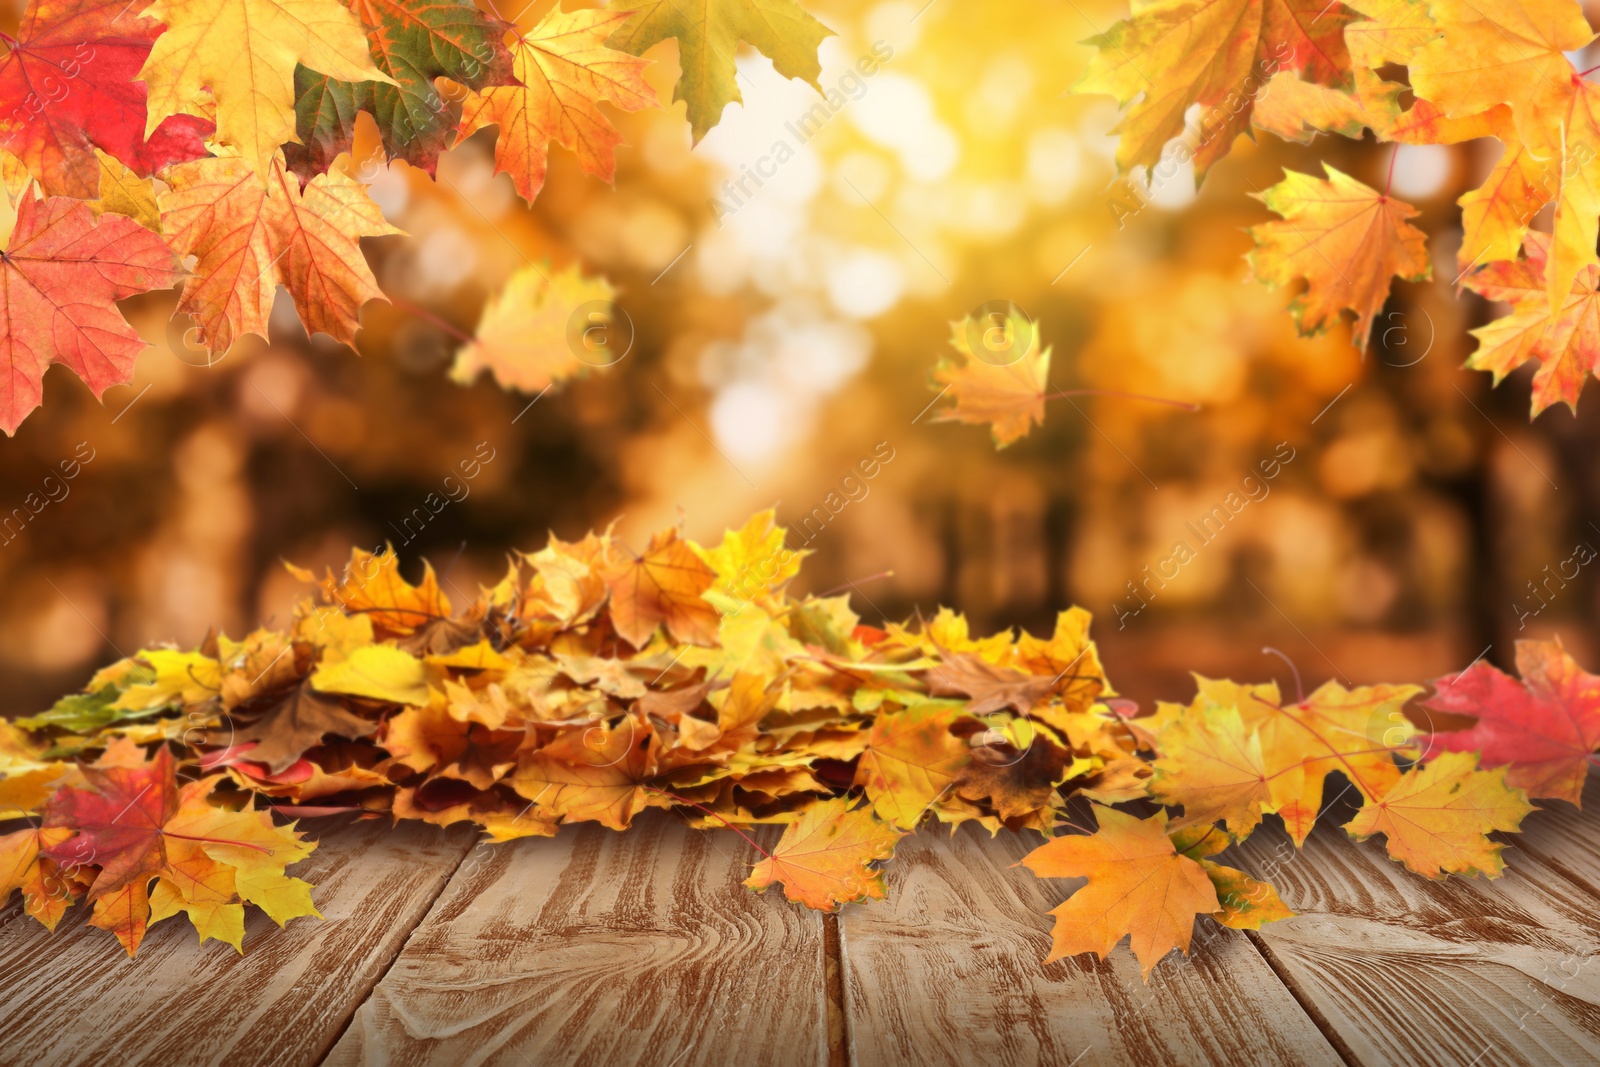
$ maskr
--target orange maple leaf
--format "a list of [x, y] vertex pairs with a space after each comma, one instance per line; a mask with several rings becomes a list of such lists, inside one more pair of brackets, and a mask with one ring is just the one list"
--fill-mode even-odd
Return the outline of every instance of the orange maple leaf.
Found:
[[992, 325], [968, 319], [953, 323], [950, 343], [962, 358], [960, 363], [943, 358], [933, 372], [934, 381], [944, 384], [940, 397], [949, 392], [955, 404], [936, 413], [933, 421], [956, 421], [971, 424], [990, 424], [997, 446], [1002, 448], [1027, 435], [1035, 424], [1042, 425], [1052, 349], [1038, 346], [1035, 324], [1011, 315], [1004, 324]]
[[852, 800], [842, 797], [814, 804], [788, 826], [769, 856], [756, 864], [745, 885], [759, 891], [781, 882], [787, 898], [816, 910], [837, 911], [842, 904], [887, 896], [883, 871], [871, 868], [871, 862], [890, 858], [903, 833], [875, 817], [869, 805], [851, 809]]
[[702, 596], [714, 584], [717, 574], [673, 528], [656, 533], [642, 556], [609, 560], [604, 573], [610, 596], [610, 617], [619, 635], [636, 647], [642, 647], [662, 623], [674, 640], [705, 646], [716, 646], [721, 616]]
[[1371, 323], [1387, 299], [1392, 275], [1408, 281], [1423, 281], [1432, 276], [1423, 233], [1407, 222], [1418, 213], [1413, 207], [1369, 187], [1325, 164], [1328, 181], [1286, 170], [1284, 180], [1256, 197], [1284, 218], [1250, 228], [1257, 247], [1247, 257], [1257, 279], [1271, 286], [1283, 286], [1304, 278], [1307, 288], [1291, 302], [1291, 311], [1302, 336], [1326, 332], [1348, 309], [1355, 317], [1351, 341], [1360, 349], [1367, 347]]
[[606, 38], [633, 14], [629, 11], [582, 10], [566, 12], [554, 7], [527, 33], [512, 31], [511, 47], [518, 86], [495, 86], [468, 95], [463, 104], [457, 144], [486, 126], [500, 128], [495, 148], [497, 172], [509, 173], [521, 197], [531, 202], [543, 186], [548, 163], [548, 144], [553, 141], [575, 152], [584, 171], [610, 182], [615, 170], [614, 152], [622, 137], [597, 107], [602, 99], [629, 113], [660, 105], [643, 72], [649, 62], [605, 46]]
[[1045, 962], [1090, 951], [1105, 959], [1124, 936], [1128, 936], [1146, 981], [1154, 965], [1175, 947], [1187, 954], [1196, 916], [1212, 914], [1223, 909], [1211, 880], [1199, 862], [1179, 853], [1167, 833], [1167, 817], [1164, 811], [1146, 819], [1094, 804], [1099, 829], [1095, 834], [1058, 837], [1031, 852], [1021, 861], [1039, 877], [1062, 878], [1088, 877], [1088, 883], [1050, 913], [1056, 917], [1052, 948]]
[[924, 705], [878, 715], [874, 722], [857, 768], [855, 784], [863, 787], [877, 814], [892, 825], [912, 829], [931, 805], [952, 788], [958, 774], [971, 760], [969, 745], [952, 734], [949, 727], [963, 714], [954, 708]]

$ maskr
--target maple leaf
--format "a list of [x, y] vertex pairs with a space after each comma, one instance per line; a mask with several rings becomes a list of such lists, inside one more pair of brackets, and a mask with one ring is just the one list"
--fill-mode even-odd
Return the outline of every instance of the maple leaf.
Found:
[[769, 508], [755, 514], [738, 530], [725, 530], [721, 544], [714, 548], [697, 552], [718, 576], [710, 592], [738, 603], [759, 600], [774, 595], [798, 574], [801, 563], [812, 551], [787, 549], [788, 528], [776, 524], [776, 508]]
[[[364, 615], [370, 619], [376, 635], [394, 637], [410, 635], [431, 622], [451, 616], [451, 603], [441, 589], [431, 564], [425, 560], [422, 581], [414, 586], [400, 574], [399, 559], [392, 546], [386, 546], [385, 550], [375, 553], [354, 547], [341, 578], [336, 578], [330, 568], [319, 584], [325, 600], [340, 607], [346, 613]], [[290, 566], [289, 571], [302, 581], [317, 582], [315, 576], [306, 569]]]
[[513, 83], [512, 57], [502, 41], [509, 24], [481, 12], [465, 0], [350, 0], [349, 6], [364, 27], [374, 66], [392, 81], [341, 80], [308, 63], [295, 69], [296, 132], [305, 149], [286, 150], [290, 166], [304, 181], [328, 170], [339, 153], [351, 151], [358, 110], [374, 116], [386, 153], [434, 175], [439, 154], [449, 146], [461, 113], [462, 90], [442, 94], [434, 82], [441, 77], [474, 89]]
[[1521, 683], [1481, 660], [1456, 676], [1437, 680], [1435, 694], [1423, 702], [1425, 707], [1449, 714], [1474, 716], [1479, 721], [1469, 729], [1430, 735], [1425, 742], [1427, 751], [1480, 752], [1484, 767], [1507, 767], [1506, 783], [1526, 791], [1530, 798], [1556, 797], [1581, 807], [1581, 795], [1591, 755], [1600, 744], [1600, 678], [1583, 670], [1557, 640], [1517, 642], [1515, 651]]
[[1266, 80], [1283, 70], [1320, 85], [1339, 88], [1350, 79], [1350, 58], [1342, 33], [1356, 15], [1342, 4], [1316, 0], [1154, 0], [1136, 5], [1132, 18], [1085, 42], [1098, 48], [1073, 92], [1111, 94], [1123, 106], [1139, 98], [1112, 132], [1121, 135], [1116, 157], [1119, 171], [1158, 164], [1165, 144], [1184, 132], [1189, 108], [1200, 104], [1200, 123], [1192, 156], [1197, 180], [1230, 149], [1237, 135], [1248, 129], [1255, 98]]
[[146, 884], [165, 864], [162, 829], [180, 806], [170, 750], [163, 745], [149, 762], [133, 766], [86, 766], [82, 770], [88, 788], [69, 786], [56, 793], [43, 807], [43, 827], [76, 829], [76, 836], [46, 850], [47, 856], [64, 866], [98, 866], [100, 870], [88, 895], [91, 902], [135, 883]]
[[1418, 214], [1414, 208], [1386, 194], [1382, 194], [1325, 164], [1328, 181], [1286, 170], [1284, 180], [1256, 197], [1284, 219], [1257, 225], [1249, 230], [1257, 245], [1247, 258], [1257, 279], [1276, 288], [1304, 278], [1307, 288], [1291, 302], [1290, 310], [1302, 335], [1308, 336], [1327, 331], [1347, 309], [1355, 315], [1351, 341], [1364, 351], [1369, 339], [1371, 323], [1387, 299], [1391, 276], [1418, 282], [1432, 277], [1423, 233], [1406, 221]]
[[1534, 810], [1523, 791], [1506, 784], [1507, 769], [1478, 770], [1476, 753], [1446, 752], [1425, 765], [1412, 766], [1386, 795], [1365, 804], [1344, 827], [1358, 842], [1382, 832], [1390, 856], [1414, 872], [1436, 879], [1448, 874], [1499, 876], [1503, 868], [1502, 845], [1486, 836], [1493, 831], [1517, 831], [1523, 818]]
[[[991, 747], [973, 747], [972, 760], [955, 776], [954, 793], [965, 800], [986, 802], [1000, 819], [1007, 822], [1026, 818], [1047, 808], [1055, 794], [1057, 784], [1074, 775], [1073, 754], [1026, 720], [1021, 720], [1008, 731], [991, 731], [1004, 736], [1004, 743]], [[1081, 766], [1093, 766], [1086, 761]]]
[[142, 178], [115, 158], [96, 148], [94, 152], [99, 170], [98, 197], [85, 202], [96, 217], [109, 212], [127, 217], [156, 233], [160, 232], [160, 211], [151, 182]]
[[778, 73], [788, 78], [800, 78], [820, 92], [818, 81], [821, 69], [817, 54], [818, 45], [834, 32], [805, 12], [794, 0], [700, 0], [686, 8], [679, 0], [643, 0], [606, 42], [608, 46], [637, 56], [669, 37], [678, 39], [680, 76], [674, 91], [674, 102], [684, 101], [695, 144], [718, 122], [727, 103], [743, 100], [736, 84], [735, 54], [741, 41], [751, 44], [771, 60]]
[[611, 829], [624, 830], [635, 816], [652, 802], [644, 783], [656, 773], [659, 742], [645, 717], [635, 714], [622, 719], [620, 725], [574, 730], [541, 749], [523, 755], [508, 780], [517, 793], [535, 804], [541, 820], [596, 821]]
[[941, 663], [928, 669], [926, 675], [930, 693], [935, 696], [964, 696], [969, 698], [967, 713], [976, 716], [984, 715], [1010, 707], [1020, 714], [1026, 715], [1052, 691], [1056, 679], [1026, 674], [1008, 667], [993, 665], [975, 653], [944, 655]]
[[453, 714], [454, 708], [441, 701], [431, 701], [427, 706], [409, 708], [387, 721], [383, 744], [399, 764], [419, 772], [428, 772], [465, 781], [480, 790], [488, 790], [517, 763], [517, 752], [524, 738], [522, 730], [495, 730], [476, 723], [461, 723]]
[[857, 769], [855, 784], [863, 787], [877, 814], [891, 824], [910, 830], [939, 798], [947, 793], [971, 758], [969, 746], [949, 731], [961, 712], [936, 705], [924, 705], [882, 714], [875, 719]]
[[1185, 808], [1182, 824], [1226, 822], [1230, 832], [1240, 840], [1248, 836], [1260, 822], [1263, 812], [1275, 811], [1259, 730], [1246, 730], [1238, 707], [1205, 706], [1200, 716], [1182, 720], [1161, 735], [1162, 757], [1155, 762], [1150, 792], [1162, 803]]
[[314, 691], [309, 680], [297, 686], [250, 723], [210, 732], [209, 739], [227, 745], [254, 745], [249, 754], [251, 760], [265, 764], [273, 775], [280, 773], [301, 758], [306, 749], [321, 743], [325, 735], [353, 738], [367, 736], [375, 730], [377, 724], [350, 711], [337, 698], [330, 698]]
[[607, 35], [630, 17], [630, 12], [587, 10], [564, 12], [557, 5], [525, 34], [513, 27], [514, 74], [520, 85], [496, 85], [468, 95], [462, 105], [457, 144], [486, 126], [499, 127], [495, 150], [497, 172], [509, 173], [519, 194], [531, 204], [544, 184], [548, 161], [548, 145], [553, 141], [574, 152], [583, 171], [609, 182], [614, 178], [615, 150], [622, 138], [597, 106], [603, 100], [628, 113], [660, 105], [643, 72], [648, 62], [607, 46]]
[[502, 290], [491, 298], [482, 313], [475, 339], [457, 351], [450, 376], [460, 384], [469, 384], [488, 368], [500, 387], [535, 394], [555, 384], [613, 364], [627, 354], [616, 355], [604, 346], [610, 343], [609, 327], [599, 312], [574, 322], [574, 312], [591, 304], [610, 304], [615, 293], [603, 278], [584, 279], [576, 264], [552, 274], [530, 263], [514, 272]]
[[702, 596], [716, 580], [716, 574], [672, 528], [656, 533], [644, 553], [638, 557], [614, 559], [605, 567], [604, 578], [610, 593], [610, 616], [617, 633], [637, 648], [643, 646], [662, 623], [675, 641], [715, 647], [721, 616]]
[[786, 898], [817, 910], [837, 911], [843, 903], [886, 898], [884, 872], [871, 867], [872, 862], [890, 858], [903, 833], [878, 819], [868, 805], [852, 809], [852, 800], [840, 797], [812, 805], [788, 826], [768, 857], [757, 863], [744, 885], [761, 892], [775, 883], [782, 883]]
[[1490, 372], [1496, 385], [1508, 374], [1531, 360], [1542, 363], [1531, 383], [1531, 415], [1536, 417], [1552, 404], [1563, 401], [1574, 412], [1586, 378], [1600, 366], [1600, 264], [1586, 266], [1574, 281], [1566, 300], [1554, 309], [1545, 301], [1550, 238], [1542, 233], [1529, 232], [1524, 245], [1525, 258], [1488, 264], [1464, 278], [1464, 285], [1488, 299], [1511, 302], [1511, 313], [1471, 332], [1480, 343], [1465, 364], [1471, 368]]
[[196, 318], [200, 343], [213, 353], [227, 350], [244, 332], [266, 337], [268, 319], [278, 284], [285, 285], [308, 332], [325, 332], [339, 341], [352, 342], [357, 328], [359, 310], [366, 301], [383, 297], [360, 249], [359, 238], [402, 233], [385, 221], [363, 185], [338, 172], [315, 176], [304, 188], [285, 171], [282, 154], [269, 158], [269, 169], [259, 175], [244, 158], [214, 158], [172, 167], [164, 176], [171, 189], [160, 196], [163, 230], [173, 251], [198, 258], [193, 275], [186, 284], [176, 312]]
[[170, 116], [184, 112], [208, 88], [215, 100], [217, 141], [234, 148], [252, 166], [255, 184], [264, 186], [271, 180], [274, 158], [282, 144], [295, 141], [294, 74], [297, 62], [332, 77], [350, 81], [375, 80], [393, 84], [393, 80], [373, 63], [360, 19], [337, 0], [156, 0], [142, 14], [166, 24], [137, 75], [149, 86], [147, 136]]
[[1170, 835], [1176, 852], [1198, 862], [1212, 883], [1222, 907], [1211, 915], [1221, 925], [1235, 929], [1259, 929], [1266, 923], [1292, 917], [1292, 912], [1271, 885], [1261, 882], [1242, 871], [1216, 862], [1208, 857], [1217, 855], [1234, 843], [1232, 837], [1215, 826], [1201, 824], [1171, 831]]
[[73, 831], [66, 828], [29, 827], [0, 837], [0, 901], [8, 900], [13, 890], [21, 890], [24, 912], [53, 931], [68, 907], [76, 901], [82, 892], [70, 869], [65, 869], [48, 855], [48, 850], [69, 839]]
[[[1050, 347], [1039, 348], [1035, 325], [1016, 315], [1009, 315], [1005, 325], [986, 328], [972, 317], [952, 324], [950, 344], [963, 359], [960, 363], [942, 358], [932, 375], [952, 397], [955, 405], [937, 411], [933, 421], [956, 421], [971, 424], [990, 423], [997, 447], [1003, 448], [1028, 434], [1034, 424], [1042, 425], [1051, 353]], [[974, 334], [986, 338], [998, 331], [1004, 335], [991, 349], [985, 341], [982, 352], [975, 350], [970, 340]], [[1018, 357], [1013, 349], [1025, 342], [1030, 346]]]
[[423, 661], [391, 645], [364, 645], [339, 658], [325, 657], [323, 663], [309, 680], [312, 687], [322, 692], [352, 695], [389, 703], [423, 705], [429, 702], [428, 676]]
[[1040, 878], [1088, 877], [1089, 882], [1051, 912], [1056, 918], [1048, 961], [1092, 951], [1104, 959], [1126, 935], [1146, 981], [1153, 966], [1173, 948], [1188, 952], [1196, 916], [1211, 914], [1223, 909], [1210, 878], [1199, 862], [1179, 853], [1168, 835], [1165, 811], [1146, 819], [1094, 804], [1099, 829], [1095, 834], [1057, 837], [1029, 853], [1021, 861]]
[[25, 193], [17, 206], [16, 223], [0, 256], [0, 314], [0, 428], [9, 436], [41, 402], [44, 372], [51, 363], [63, 363], [88, 385], [98, 399], [110, 387], [132, 380], [134, 362], [146, 344], [116, 308], [115, 301], [146, 291], [173, 286], [183, 275], [177, 259], [157, 235], [116, 214], [96, 217], [85, 203], [59, 196], [40, 200]]
[[124, 0], [33, 0], [24, 12], [17, 38], [4, 37], [9, 52], [0, 61], [0, 145], [22, 160], [47, 194], [87, 199], [95, 197], [103, 179], [96, 152], [101, 149], [144, 178], [167, 164], [206, 156], [204, 140], [215, 129], [209, 119], [174, 113], [146, 131], [146, 86], [133, 79], [163, 27], [137, 12]]

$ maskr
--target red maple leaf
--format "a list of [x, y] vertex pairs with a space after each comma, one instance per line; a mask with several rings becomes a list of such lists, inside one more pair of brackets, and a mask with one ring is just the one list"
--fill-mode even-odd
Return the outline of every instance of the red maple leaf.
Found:
[[64, 867], [74, 868], [95, 865], [101, 868], [88, 897], [93, 900], [123, 888], [143, 878], [146, 883], [166, 867], [162, 828], [180, 808], [171, 753], [163, 746], [152, 760], [141, 765], [81, 768], [91, 788], [63, 787], [43, 807], [43, 826], [76, 828], [79, 834], [43, 852]]
[[163, 165], [206, 156], [204, 139], [215, 130], [212, 121], [184, 114], [169, 117], [145, 140], [147, 87], [135, 79], [163, 25], [138, 14], [144, 3], [121, 0], [34, 0], [24, 14], [17, 39], [0, 33], [9, 51], [0, 62], [0, 144], [21, 159], [48, 194], [90, 199], [97, 195], [100, 174], [93, 148], [98, 147], [144, 177]]
[[128, 218], [108, 213], [97, 219], [83, 202], [63, 197], [38, 200], [24, 192], [7, 249], [0, 253], [0, 428], [9, 436], [42, 399], [43, 375], [50, 363], [64, 363], [99, 396], [110, 386], [131, 381], [135, 359], [146, 344], [116, 309], [115, 301], [138, 293], [174, 285], [183, 275], [178, 260], [157, 235]]
[[1475, 716], [1479, 721], [1469, 729], [1431, 735], [1431, 751], [1480, 751], [1483, 767], [1509, 765], [1508, 784], [1525, 789], [1530, 797], [1554, 797], [1579, 805], [1591, 754], [1600, 743], [1600, 677], [1584, 672], [1557, 640], [1517, 642], [1516, 659], [1520, 683], [1482, 660], [1455, 677], [1437, 680], [1435, 694], [1422, 705], [1445, 713]]

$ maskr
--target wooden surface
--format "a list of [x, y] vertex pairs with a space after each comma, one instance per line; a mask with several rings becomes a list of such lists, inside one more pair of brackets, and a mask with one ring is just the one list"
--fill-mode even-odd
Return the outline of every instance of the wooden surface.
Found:
[[0, 912], [0, 1064], [610, 1065], [797, 1064], [824, 1067], [914, 1064], [1436, 1064], [1460, 1066], [1600, 1062], [1600, 788], [1582, 813], [1560, 805], [1534, 816], [1508, 852], [1511, 868], [1502, 880], [1429, 882], [1402, 872], [1375, 842], [1356, 847], [1330, 822], [1297, 854], [1277, 828], [1262, 828], [1239, 861], [1275, 883], [1298, 916], [1247, 936], [1202, 921], [1192, 958], [1171, 954], [1144, 984], [1125, 945], [1107, 961], [1081, 957], [1044, 965], [1052, 908], [1075, 887], [1013, 866], [1037, 837], [929, 830], [905, 840], [889, 869], [890, 899], [824, 917], [742, 887], [754, 850], [731, 833], [690, 831], [677, 817], [654, 812], [626, 835], [587, 826], [506, 846], [473, 845], [471, 831], [382, 823], [308, 825], [322, 845], [303, 869], [327, 920], [295, 920], [282, 932], [257, 913], [247, 921], [245, 957], [214, 941], [201, 948], [181, 919], [154, 926], [135, 961], [73, 911], [54, 936], [21, 915], [17, 899]]

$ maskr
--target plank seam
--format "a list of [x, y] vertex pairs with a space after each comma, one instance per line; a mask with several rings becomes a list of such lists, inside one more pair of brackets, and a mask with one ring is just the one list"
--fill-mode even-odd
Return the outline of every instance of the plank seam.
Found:
[[850, 1067], [849, 1023], [844, 994], [844, 963], [841, 949], [842, 937], [836, 912], [822, 914], [826, 1016], [826, 1030], [828, 1041], [828, 1067]]
[[1361, 1062], [1352, 1049], [1303, 989], [1285, 966], [1276, 957], [1264, 939], [1257, 931], [1245, 930], [1245, 934], [1277, 977], [1348, 1067], [1359, 1067]]
[[345, 1035], [359, 1010], [370, 1000], [373, 994], [403, 953], [416, 933], [436, 908], [442, 895], [477, 842], [473, 840], [466, 842], [454, 864], [439, 878], [426, 907], [419, 910], [418, 917], [399, 942], [381, 970], [359, 999], [355, 1001], [334, 1033], [313, 1062], [320, 1067], [326, 1062]]

